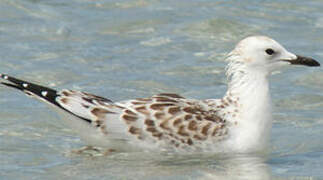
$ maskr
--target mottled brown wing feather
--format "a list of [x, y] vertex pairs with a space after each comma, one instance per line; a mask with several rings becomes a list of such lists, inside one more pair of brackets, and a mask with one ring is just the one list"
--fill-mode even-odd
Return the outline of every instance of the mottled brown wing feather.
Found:
[[[110, 135], [117, 131], [123, 131], [130, 137], [135, 137], [140, 141], [150, 140], [157, 143], [162, 142], [169, 146], [179, 148], [192, 147], [196, 144], [212, 139], [222, 139], [227, 132], [226, 122], [218, 115], [217, 111], [205, 108], [205, 104], [201, 104], [201, 101], [186, 99], [180, 95], [166, 93], [153, 96], [149, 98], [140, 98], [128, 101], [124, 104], [120, 103], [114, 103], [110, 100], [87, 93], [75, 91], [69, 91], [65, 90], [61, 92], [60, 103], [67, 108], [74, 107], [69, 110], [92, 120], [92, 124], [101, 130], [104, 135]], [[116, 126], [121, 128], [120, 130], [112, 129], [113, 124], [123, 123]], [[79, 104], [72, 104], [72, 100]], [[89, 114], [84, 114], [85, 111]]]
[[[223, 137], [227, 132], [225, 120], [219, 117], [216, 111], [211, 111], [204, 109], [200, 101], [190, 100], [175, 94], [160, 94], [147, 98], [141, 98], [130, 101], [131, 104], [128, 110], [127, 110], [121, 115], [121, 119], [128, 125], [128, 132], [142, 140], [149, 137], [157, 141], [165, 141], [165, 143], [175, 147], [186, 146], [192, 146], [196, 143], [212, 138]], [[137, 121], [141, 120], [144, 122], [144, 126], [139, 126]]]

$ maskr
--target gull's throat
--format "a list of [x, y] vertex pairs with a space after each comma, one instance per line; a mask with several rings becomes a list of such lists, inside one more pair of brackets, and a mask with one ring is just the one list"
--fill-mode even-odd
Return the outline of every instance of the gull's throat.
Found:
[[231, 133], [232, 137], [232, 144], [235, 145], [231, 148], [237, 148], [238, 151], [258, 151], [266, 148], [269, 139], [272, 121], [271, 112], [271, 105], [270, 98], [268, 77], [266, 73], [259, 71], [254, 71], [247, 69], [246, 70], [242, 64], [231, 63], [227, 70], [228, 80], [228, 90], [225, 96], [231, 96], [235, 99], [239, 99], [240, 108], [239, 111], [239, 116], [230, 120], [233, 122], [237, 122]]

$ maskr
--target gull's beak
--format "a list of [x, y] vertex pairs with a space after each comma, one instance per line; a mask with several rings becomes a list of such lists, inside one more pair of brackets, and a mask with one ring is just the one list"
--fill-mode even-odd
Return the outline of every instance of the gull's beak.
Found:
[[298, 65], [313, 66], [320, 66], [320, 63], [317, 61], [313, 59], [308, 57], [304, 57], [302, 56], [296, 55], [296, 59], [284, 60], [283, 61], [291, 62], [289, 63], [293, 65]]

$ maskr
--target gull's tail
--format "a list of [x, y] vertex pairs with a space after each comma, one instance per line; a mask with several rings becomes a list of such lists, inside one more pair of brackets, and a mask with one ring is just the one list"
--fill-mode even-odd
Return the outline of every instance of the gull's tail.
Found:
[[21, 80], [5, 74], [0, 74], [0, 83], [6, 86], [19, 90], [23, 92], [27, 95], [35, 98], [45, 102], [73, 115], [87, 122], [91, 123], [91, 120], [87, 118], [81, 116], [76, 113], [65, 108], [57, 101], [57, 97], [61, 96], [59, 92], [53, 89], [25, 81]]
[[27, 95], [30, 96], [35, 97], [46, 102], [60, 107], [61, 109], [62, 107], [57, 103], [56, 98], [58, 95], [56, 90], [46, 87], [35, 84], [25, 81], [9, 76], [5, 74], [0, 74], [0, 79], [1, 77], [0, 83], [6, 86], [19, 90], [23, 92]]
[[[86, 141], [89, 145], [110, 146], [112, 141], [119, 147], [120, 139], [129, 137], [122, 132], [128, 127], [124, 122], [118, 119], [126, 112], [134, 113], [130, 111], [130, 110], [116, 104], [109, 99], [80, 91], [66, 90], [57, 91], [53, 89], [18, 79], [4, 74], [0, 74], [0, 83], [4, 85], [21, 91], [30, 96], [45, 102], [55, 108], [66, 123], [68, 125], [77, 132], [78, 132], [82, 139]], [[133, 117], [128, 114], [124, 114], [126, 118], [130, 119], [130, 121], [134, 121], [138, 117]], [[109, 140], [101, 140], [103, 134], [105, 136], [109, 133]]]

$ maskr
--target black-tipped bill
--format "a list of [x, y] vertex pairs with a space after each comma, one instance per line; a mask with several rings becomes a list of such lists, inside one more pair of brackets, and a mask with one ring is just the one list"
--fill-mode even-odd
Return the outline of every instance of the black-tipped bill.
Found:
[[305, 57], [297, 55], [297, 58], [296, 59], [288, 60], [282, 60], [285, 61], [292, 63], [290, 64], [297, 65], [313, 66], [320, 66], [320, 63], [317, 61], [311, 58], [307, 57]]

